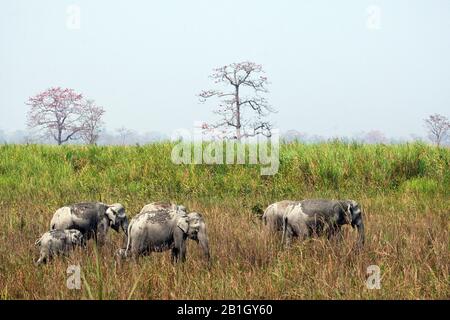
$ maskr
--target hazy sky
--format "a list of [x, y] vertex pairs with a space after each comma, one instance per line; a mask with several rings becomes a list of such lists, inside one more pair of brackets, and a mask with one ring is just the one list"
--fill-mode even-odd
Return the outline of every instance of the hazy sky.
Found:
[[[106, 109], [105, 122], [109, 130], [123, 126], [139, 131], [160, 131], [167, 134], [178, 128], [192, 128], [194, 121], [207, 121], [212, 119], [213, 104], [199, 104], [196, 94], [213, 86], [208, 76], [212, 68], [234, 62], [249, 60], [262, 64], [271, 83], [267, 97], [278, 113], [272, 116], [275, 126], [284, 131], [291, 129], [318, 135], [352, 135], [358, 132], [377, 129], [392, 137], [406, 137], [410, 134], [424, 135], [423, 118], [435, 112], [450, 116], [450, 0], [326, 1], [313, 0], [303, 1], [170, 1], [75, 1], [47, 0], [33, 1], [3, 0], [0, 5], [0, 129], [10, 131], [25, 128], [27, 98], [51, 86], [70, 87], [95, 100]], [[80, 7], [80, 29], [69, 28], [67, 8], [71, 3]]]

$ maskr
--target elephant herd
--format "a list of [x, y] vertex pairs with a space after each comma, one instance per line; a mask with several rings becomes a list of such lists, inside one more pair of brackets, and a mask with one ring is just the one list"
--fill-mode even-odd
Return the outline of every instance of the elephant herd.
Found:
[[[124, 259], [130, 257], [136, 258], [150, 253], [171, 250], [172, 262], [185, 261], [186, 255], [186, 241], [190, 239], [196, 241], [200, 246], [207, 260], [210, 260], [209, 244], [205, 220], [199, 212], [188, 212], [185, 206], [163, 202], [155, 202], [145, 205], [138, 214], [129, 222], [124, 206], [118, 203], [110, 205], [98, 202], [86, 202], [63, 207], [58, 209], [54, 214], [50, 224], [50, 231], [44, 233], [36, 243], [40, 250], [40, 255], [36, 263], [38, 265], [46, 262], [56, 255], [65, 255], [76, 246], [84, 247], [89, 239], [94, 239], [98, 245], [104, 245], [109, 227], [118, 232], [123, 231], [125, 235], [124, 239], [125, 247], [117, 250], [116, 255]], [[282, 232], [283, 243], [289, 245], [294, 237], [302, 239], [316, 235], [326, 234], [329, 239], [340, 236], [341, 227], [347, 223], [358, 230], [358, 245], [364, 245], [364, 227], [361, 208], [355, 200], [336, 200], [312, 199], [314, 200], [293, 201], [285, 200], [269, 205], [262, 215], [263, 224], [272, 232]]]

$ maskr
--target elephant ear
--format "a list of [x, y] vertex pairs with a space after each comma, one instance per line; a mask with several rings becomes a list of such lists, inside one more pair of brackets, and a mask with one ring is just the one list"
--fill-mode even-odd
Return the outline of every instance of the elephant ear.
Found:
[[82, 238], [82, 234], [80, 232], [72, 231], [70, 234], [70, 240], [73, 244], [77, 244], [81, 243]]
[[346, 207], [344, 213], [344, 218], [346, 223], [349, 224], [351, 223], [352, 219], [352, 214], [353, 204], [350, 202], [349, 202]]
[[186, 217], [183, 217], [178, 219], [177, 226], [185, 233], [187, 233], [189, 228], [189, 225], [188, 221]]
[[118, 214], [114, 211], [113, 207], [108, 207], [108, 209], [106, 211], [106, 215], [108, 218], [112, 223], [113, 224], [115, 224], [116, 214]]
[[124, 218], [126, 216], [125, 209], [123, 205], [119, 203], [116, 203], [109, 206], [111, 209], [112, 207], [114, 211], [119, 218]]

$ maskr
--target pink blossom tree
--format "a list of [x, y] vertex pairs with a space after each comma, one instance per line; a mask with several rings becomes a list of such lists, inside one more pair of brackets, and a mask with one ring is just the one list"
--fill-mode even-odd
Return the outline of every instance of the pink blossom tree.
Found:
[[76, 140], [81, 138], [91, 144], [98, 136], [98, 128], [101, 123], [101, 117], [105, 111], [101, 107], [97, 107], [93, 102], [86, 102], [83, 98], [82, 94], [76, 93], [73, 89], [53, 87], [30, 98], [27, 103], [30, 107], [27, 116], [27, 124], [29, 128], [36, 129], [44, 136], [52, 138], [60, 145], [71, 140]]
[[218, 99], [217, 109], [213, 112], [220, 117], [216, 123], [205, 124], [201, 127], [206, 131], [218, 133], [224, 138], [227, 138], [240, 140], [241, 138], [259, 135], [271, 136], [272, 124], [265, 119], [270, 113], [275, 112], [269, 104], [263, 95], [268, 92], [266, 87], [268, 83], [263, 71], [262, 66], [248, 61], [244, 62], [234, 63], [213, 70], [211, 77], [219, 89], [202, 91], [199, 95], [201, 101], [204, 102], [208, 99], [213, 98]]

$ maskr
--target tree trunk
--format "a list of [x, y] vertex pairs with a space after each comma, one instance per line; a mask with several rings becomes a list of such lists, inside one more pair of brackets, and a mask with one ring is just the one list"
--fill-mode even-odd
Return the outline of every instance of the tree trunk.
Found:
[[236, 138], [239, 142], [241, 139], [241, 128], [240, 109], [239, 88], [239, 86], [236, 85], [235, 87], [235, 91], [236, 109]]
[[62, 132], [60, 131], [62, 131], [59, 127], [58, 129], [58, 137], [57, 141], [58, 145], [61, 145], [62, 143]]

